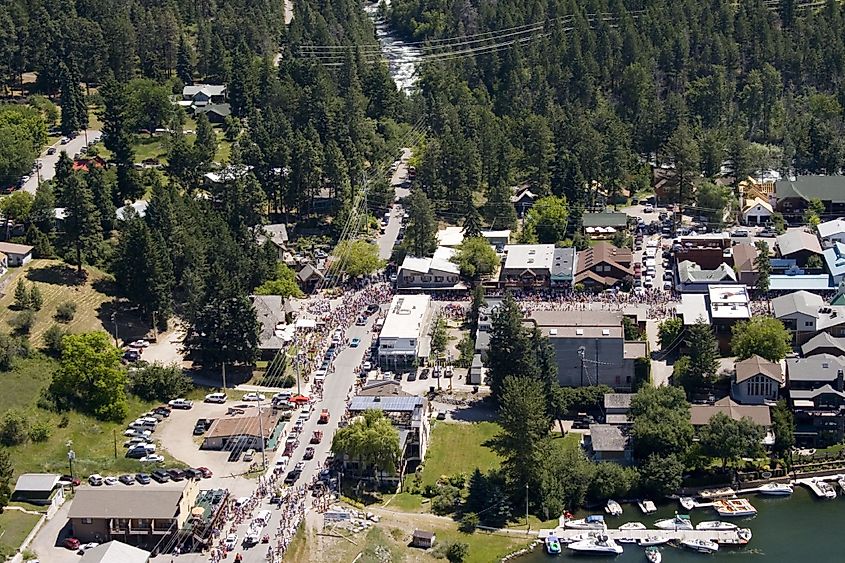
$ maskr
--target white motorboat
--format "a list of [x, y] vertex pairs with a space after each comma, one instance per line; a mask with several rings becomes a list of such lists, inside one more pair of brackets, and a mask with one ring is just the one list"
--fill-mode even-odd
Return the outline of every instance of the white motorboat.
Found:
[[590, 515], [583, 519], [569, 520], [565, 522], [565, 527], [572, 529], [599, 530], [603, 530], [606, 529], [603, 515]]
[[688, 515], [680, 515], [676, 514], [674, 518], [657, 521], [655, 524], [656, 528], [667, 530], [693, 530], [694, 528]]
[[694, 498], [690, 497], [680, 497], [679, 501], [682, 508], [688, 511], [693, 509], [695, 506], [695, 502]]
[[599, 532], [586, 532], [571, 537], [559, 538], [559, 541], [563, 544], [568, 544], [580, 541], [588, 540], [594, 537]]
[[630, 543], [632, 544], [637, 542], [637, 538], [630, 537], [620, 536], [622, 537], [617, 537], [616, 540], [619, 543]]
[[637, 541], [638, 545], [644, 547], [664, 545], [670, 541], [669, 537], [663, 538], [655, 536], [648, 536]]
[[723, 531], [734, 530], [738, 528], [738, 526], [732, 523], [719, 521], [705, 521], [696, 525], [695, 528], [697, 530], [704, 530]]
[[655, 547], [648, 547], [645, 551], [646, 558], [649, 563], [661, 563], [662, 559], [662, 556], [659, 550]]
[[644, 530], [648, 528], [640, 522], [629, 522], [619, 526], [619, 530]]
[[657, 508], [653, 501], [647, 500], [643, 500], [638, 502], [639, 507], [644, 514], [650, 514], [656, 512]]
[[841, 477], [837, 482], [840, 488], [844, 493], [845, 491], [845, 477]]
[[605, 510], [609, 515], [614, 516], [618, 516], [622, 515], [623, 511], [622, 507], [617, 501], [610, 499], [607, 503]]
[[828, 499], [836, 499], [837, 494], [833, 485], [825, 481], [817, 480], [816, 483], [817, 487], [824, 497]]
[[763, 495], [778, 496], [786, 496], [790, 495], [794, 492], [793, 485], [786, 483], [767, 483], [759, 488], [758, 492]]
[[604, 535], [591, 539], [572, 543], [568, 545], [569, 549], [577, 553], [596, 554], [611, 554], [618, 555], [623, 553], [623, 548], [613, 540]]
[[701, 553], [712, 553], [718, 551], [719, 545], [715, 542], [702, 539], [687, 539], [680, 541], [682, 545], [688, 548]]
[[747, 499], [739, 498], [735, 499], [721, 499], [714, 502], [713, 507], [720, 516], [725, 517], [748, 517], [757, 515], [757, 511]]

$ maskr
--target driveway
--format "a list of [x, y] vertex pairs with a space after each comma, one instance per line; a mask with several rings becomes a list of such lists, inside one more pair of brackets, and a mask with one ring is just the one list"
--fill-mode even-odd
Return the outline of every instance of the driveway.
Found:
[[67, 518], [71, 502], [66, 503], [58, 510], [52, 519], [47, 521], [35, 537], [30, 545], [29, 549], [35, 553], [41, 563], [77, 563], [81, 557], [74, 552], [60, 546], [62, 541], [71, 534], [65, 528], [70, 526]]
[[[85, 146], [86, 140], [86, 135], [89, 143], [99, 140], [102, 134], [99, 130], [90, 129], [85, 132], [81, 132], [66, 144], [62, 146], [59, 141], [51, 146], [57, 150], [54, 155], [47, 155], [46, 150], [38, 157], [37, 162], [41, 162], [42, 166], [40, 170], [41, 181], [52, 179], [55, 175], [55, 167], [59, 159], [60, 154], [64, 151], [72, 158]], [[37, 173], [25, 183], [22, 189], [33, 194], [35, 193], [39, 182]]]

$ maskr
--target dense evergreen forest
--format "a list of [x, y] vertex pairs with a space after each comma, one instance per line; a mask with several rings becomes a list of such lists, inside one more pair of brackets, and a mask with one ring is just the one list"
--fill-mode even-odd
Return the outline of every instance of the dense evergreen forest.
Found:
[[444, 208], [466, 205], [468, 192], [487, 191], [487, 220], [514, 221], [499, 211], [507, 206], [508, 186], [525, 182], [535, 193], [565, 195], [575, 216], [595, 201], [597, 185], [613, 200], [625, 191], [649, 187], [649, 161], [676, 164], [677, 197], [692, 202], [692, 184], [700, 171], [713, 178], [726, 163], [727, 175], [740, 179], [756, 168], [772, 168], [800, 173], [839, 173], [845, 162], [843, 111], [845, 97], [845, 6], [834, 0], [805, 7], [793, 0], [628, 1], [516, 0], [505, 2], [482, 0], [393, 0], [388, 14], [392, 27], [411, 40], [476, 53], [426, 65], [419, 85], [432, 126], [417, 175], [431, 197]]

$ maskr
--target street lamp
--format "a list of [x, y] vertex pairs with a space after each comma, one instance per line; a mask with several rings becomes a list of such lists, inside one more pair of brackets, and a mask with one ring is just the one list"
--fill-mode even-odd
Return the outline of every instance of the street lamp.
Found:
[[76, 454], [72, 448], [72, 441], [68, 440], [66, 444], [67, 448], [68, 448], [67, 457], [69, 464], [69, 469], [71, 480], [71, 485], [73, 488], [73, 462], [76, 458]]

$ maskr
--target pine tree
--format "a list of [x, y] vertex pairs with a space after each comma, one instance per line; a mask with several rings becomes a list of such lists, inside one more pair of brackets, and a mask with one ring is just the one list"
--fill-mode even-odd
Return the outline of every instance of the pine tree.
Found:
[[523, 315], [516, 301], [509, 291], [492, 315], [492, 326], [487, 364], [488, 368], [488, 381], [493, 399], [499, 401], [502, 392], [505, 379], [509, 377], [521, 378], [526, 377], [537, 379], [539, 374], [536, 358], [530, 337], [523, 325]]
[[134, 150], [132, 146], [132, 135], [129, 128], [131, 111], [128, 93], [125, 86], [113, 80], [109, 80], [101, 90], [105, 108], [102, 116], [105, 145], [113, 154], [117, 169], [117, 186], [116, 201], [134, 200], [144, 192], [134, 169]]
[[196, 134], [196, 138], [194, 142], [194, 149], [198, 161], [206, 168], [214, 159], [217, 149], [217, 141], [216, 134], [211, 125], [205, 113], [198, 115], [196, 121], [197, 125]]
[[491, 229], [512, 229], [516, 227], [517, 223], [517, 214], [511, 199], [511, 190], [503, 184], [492, 186], [488, 189], [487, 200], [484, 206], [483, 210], [486, 221]]
[[42, 308], [44, 301], [43, 295], [41, 291], [37, 285], [33, 284], [30, 292], [29, 299], [30, 305], [33, 310], [38, 311]]
[[716, 375], [718, 368], [718, 346], [711, 326], [701, 319], [687, 329], [687, 344], [689, 351], [689, 370], [692, 377], [704, 380], [710, 379]]
[[75, 135], [82, 127], [82, 121], [79, 112], [78, 96], [80, 95], [78, 82], [74, 84], [74, 77], [69, 68], [62, 62], [59, 67], [60, 85], [61, 127], [61, 131], [64, 136], [69, 137]]
[[92, 195], [93, 202], [99, 214], [101, 223], [101, 227], [104, 233], [108, 233], [113, 230], [116, 218], [116, 212], [113, 200], [112, 186], [109, 182], [103, 169], [93, 166], [85, 176], [85, 180]]
[[480, 237], [482, 232], [481, 227], [481, 217], [477, 209], [474, 204], [470, 195], [469, 199], [466, 203], [466, 213], [463, 222], [463, 234], [465, 238]]
[[414, 256], [423, 257], [432, 255], [437, 246], [436, 231], [437, 227], [435, 217], [428, 198], [422, 190], [413, 190], [409, 198], [408, 209], [409, 219], [405, 237], [405, 243], [409, 253]]
[[252, 53], [243, 45], [235, 54], [231, 79], [228, 88], [228, 93], [232, 114], [238, 117], [247, 117], [253, 109], [256, 95], [256, 81]]
[[189, 85], [193, 84], [193, 63], [190, 48], [185, 40], [185, 36], [181, 34], [178, 50], [176, 72], [178, 77], [185, 85]]
[[102, 240], [102, 230], [99, 213], [94, 204], [92, 194], [85, 181], [81, 178], [79, 173], [73, 173], [59, 186], [61, 195], [60, 203], [65, 208], [64, 231], [64, 238], [67, 244], [73, 248], [78, 276], [84, 276], [83, 263], [93, 263]]
[[31, 307], [30, 295], [27, 290], [26, 285], [23, 279], [19, 279], [15, 287], [14, 298], [15, 307], [21, 310], [28, 309]]

